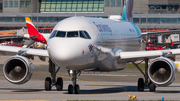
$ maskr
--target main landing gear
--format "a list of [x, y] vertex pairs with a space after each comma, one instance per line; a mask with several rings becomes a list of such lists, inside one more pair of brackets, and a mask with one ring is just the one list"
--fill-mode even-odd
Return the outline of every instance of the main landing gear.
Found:
[[72, 83], [74, 84], [69, 84], [68, 89], [68, 93], [71, 94], [73, 93], [73, 90], [75, 94], [79, 94], [80, 90], [80, 88], [78, 84], [76, 84], [77, 77], [78, 73], [80, 76], [81, 71], [75, 71], [69, 70], [68, 72], [71, 77], [72, 75]]
[[50, 91], [52, 87], [52, 86], [56, 86], [57, 91], [62, 91], [63, 89], [63, 79], [60, 77], [57, 78], [57, 81], [56, 79], [56, 75], [60, 68], [60, 66], [56, 71], [55, 66], [55, 65], [49, 58], [49, 72], [51, 73], [51, 77], [46, 77], [45, 82], [45, 89], [46, 91]]
[[[144, 76], [145, 80], [145, 83], [143, 78], [139, 78], [138, 81], [138, 86], [137, 87], [138, 91], [144, 91], [144, 88], [147, 87], [148, 87], [150, 92], [155, 92], [156, 86], [157, 85], [155, 85], [150, 81], [148, 77], [148, 73], [147, 75], [148, 71], [148, 59], [145, 59], [145, 73], [142, 71], [138, 65], [139, 64], [137, 64], [134, 62], [132, 62], [139, 70]], [[147, 81], [149, 80], [149, 82]]]

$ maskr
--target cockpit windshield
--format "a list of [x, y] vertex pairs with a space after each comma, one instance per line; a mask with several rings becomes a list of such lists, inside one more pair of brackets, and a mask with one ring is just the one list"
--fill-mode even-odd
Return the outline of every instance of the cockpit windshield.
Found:
[[79, 31], [75, 31], [71, 32], [67, 32], [67, 37], [79, 37], [78, 32]]
[[56, 35], [56, 37], [65, 37], [66, 33], [67, 32], [59, 31], [58, 31]]
[[58, 30], [54, 30], [51, 34], [49, 38], [50, 40], [52, 38], [56, 35], [57, 31]]
[[54, 30], [51, 34], [49, 38], [50, 39], [54, 37], [68, 38], [73, 38], [78, 37], [86, 39], [91, 39], [91, 37], [89, 35], [86, 31], [66, 31], [68, 32], [64, 31], [60, 31]]

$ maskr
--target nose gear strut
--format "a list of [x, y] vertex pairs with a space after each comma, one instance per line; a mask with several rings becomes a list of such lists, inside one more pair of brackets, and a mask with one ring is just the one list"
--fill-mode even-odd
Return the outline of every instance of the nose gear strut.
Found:
[[78, 73], [80, 76], [81, 72], [82, 71], [76, 71], [68, 70], [69, 75], [72, 76], [72, 83], [74, 84], [69, 84], [68, 89], [68, 93], [71, 94], [73, 93], [73, 90], [75, 94], [79, 94], [80, 90], [80, 88], [78, 84], [76, 84], [77, 82], [76, 83]]

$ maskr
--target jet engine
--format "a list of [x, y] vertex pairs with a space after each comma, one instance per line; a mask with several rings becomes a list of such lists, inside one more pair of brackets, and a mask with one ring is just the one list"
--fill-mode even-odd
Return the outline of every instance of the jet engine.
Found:
[[3, 68], [3, 73], [6, 79], [10, 82], [14, 84], [23, 84], [30, 80], [31, 76], [32, 76], [34, 67], [31, 61], [27, 58], [23, 56], [17, 55], [15, 56], [10, 57], [7, 61], [6, 59], [6, 63], [5, 61]]
[[163, 57], [159, 57], [159, 58], [154, 59], [150, 64], [148, 68], [148, 75], [150, 79], [155, 85], [162, 86], [167, 86], [171, 84], [175, 79], [177, 74], [177, 68], [175, 63], [171, 60], [167, 58]]

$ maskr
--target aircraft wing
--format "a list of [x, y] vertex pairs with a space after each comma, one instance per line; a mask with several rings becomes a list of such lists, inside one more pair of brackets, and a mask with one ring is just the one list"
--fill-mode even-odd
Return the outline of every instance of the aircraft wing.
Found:
[[167, 50], [161, 50], [147, 51], [139, 51], [125, 52], [120, 52], [119, 57], [122, 59], [132, 59], [147, 58], [153, 58], [165, 55], [167, 54], [176, 55], [180, 54], [180, 49], [171, 49]]
[[143, 59], [147, 58], [151, 59], [149, 58], [154, 58], [162, 56], [178, 55], [180, 54], [180, 49], [171, 49], [167, 50], [161, 50], [147, 51], [139, 51], [125, 52], [120, 52], [119, 54], [119, 58], [122, 60], [127, 60], [131, 61]]
[[123, 59], [128, 60], [136, 59], [145, 58], [152, 58], [161, 56], [163, 53], [160, 51], [135, 51], [131, 52], [120, 52], [119, 56], [121, 60], [122, 59], [125, 60]]
[[22, 51], [25, 51], [25, 54], [30, 55], [41, 56], [45, 57], [49, 57], [47, 50], [39, 49], [26, 48], [22, 47], [6, 46], [1, 46], [0, 44], [0, 51], [10, 52], [14, 53], [18, 53]]
[[120, 60], [125, 60], [130, 62], [138, 60], [143, 60], [141, 59], [149, 58], [149, 59], [158, 57], [163, 56], [178, 55], [180, 54], [180, 49], [175, 49], [161, 50], [145, 51], [132, 51], [124, 52], [121, 50], [115, 49], [115, 52], [113, 49], [100, 46], [94, 46], [95, 48], [99, 50], [103, 53], [106, 54], [110, 54], [112, 58], [113, 57], [116, 57], [122, 59]]
[[153, 35], [166, 34], [176, 33], [180, 33], [180, 30], [170, 30], [168, 31], [163, 31], [149, 32], [145, 32], [141, 33], [141, 36]]

